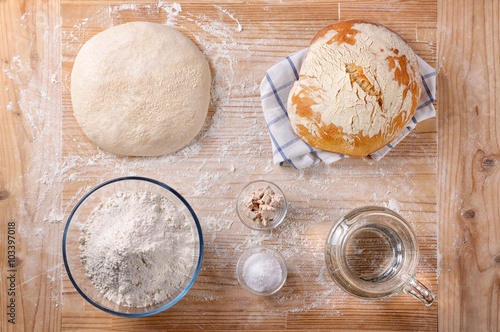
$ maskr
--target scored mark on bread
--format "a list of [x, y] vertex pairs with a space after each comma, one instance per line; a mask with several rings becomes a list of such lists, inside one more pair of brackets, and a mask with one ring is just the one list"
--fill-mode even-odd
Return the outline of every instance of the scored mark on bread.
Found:
[[372, 96], [375, 96], [378, 104], [383, 111], [383, 100], [380, 90], [379, 92], [364, 74], [362, 67], [354, 64], [346, 64], [346, 72], [350, 75], [351, 84], [355, 83], [359, 85], [363, 91]]
[[[288, 100], [289, 119], [296, 134], [311, 146], [322, 150], [351, 156], [364, 157], [382, 148], [398, 137], [415, 112], [420, 98], [421, 82], [417, 57], [411, 48], [398, 34], [382, 25], [364, 20], [349, 20], [328, 26], [318, 32], [311, 42], [300, 70], [298, 83], [293, 84]], [[324, 91], [313, 91], [311, 87], [324, 89]]]

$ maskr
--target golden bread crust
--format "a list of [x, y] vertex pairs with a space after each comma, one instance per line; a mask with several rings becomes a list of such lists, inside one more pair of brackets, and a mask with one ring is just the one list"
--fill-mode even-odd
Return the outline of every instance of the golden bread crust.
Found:
[[411, 49], [402, 38], [393, 31], [377, 23], [364, 20], [350, 20], [331, 25], [319, 31], [313, 39], [300, 72], [299, 80], [292, 86], [288, 101], [288, 108], [290, 120], [296, 134], [313, 147], [350, 156], [363, 157], [380, 149], [395, 139], [401, 132], [414, 114], [420, 98], [421, 80], [417, 58]]

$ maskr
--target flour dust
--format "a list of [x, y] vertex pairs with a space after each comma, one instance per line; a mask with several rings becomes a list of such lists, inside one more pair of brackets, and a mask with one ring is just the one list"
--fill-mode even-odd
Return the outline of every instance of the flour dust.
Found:
[[[16, 57], [3, 70], [13, 83], [3, 88], [7, 90], [19, 87], [19, 102], [11, 101], [1, 107], [10, 112], [19, 112], [23, 118], [29, 138], [31, 162], [24, 176], [26, 183], [35, 181], [40, 190], [29, 192], [20, 205], [20, 217], [30, 221], [19, 230], [32, 251], [49, 251], [60, 256], [60, 244], [45, 248], [42, 241], [55, 232], [60, 236], [61, 227], [75, 204], [92, 187], [111, 178], [136, 175], [149, 176], [170, 185], [184, 196], [198, 214], [206, 243], [201, 275], [210, 275], [213, 284], [206, 290], [194, 288], [186, 296], [189, 300], [210, 302], [223, 300], [228, 288], [240, 287], [235, 278], [228, 278], [228, 271], [234, 272], [237, 261], [242, 252], [252, 245], [270, 244], [283, 254], [289, 267], [289, 279], [282, 289], [263, 304], [265, 310], [276, 314], [328, 308], [331, 315], [341, 315], [337, 309], [351, 300], [333, 282], [325, 269], [323, 255], [324, 241], [331, 226], [341, 215], [360, 204], [388, 205], [400, 211], [427, 237], [435, 237], [436, 231], [420, 216], [430, 211], [415, 210], [410, 201], [429, 202], [428, 194], [409, 175], [420, 166], [389, 158], [376, 163], [370, 160], [346, 160], [334, 165], [319, 165], [300, 171], [273, 165], [271, 147], [260, 104], [259, 85], [267, 69], [283, 56], [305, 47], [270, 37], [279, 34], [273, 27], [248, 25], [233, 8], [207, 5], [203, 12], [191, 10], [190, 4], [160, 2], [148, 5], [127, 4], [97, 8], [85, 18], [55, 26], [39, 26], [40, 31], [56, 59], [62, 59], [63, 66], [57, 63], [45, 68], [58, 68], [53, 72], [44, 72], [32, 78], [26, 54]], [[174, 26], [193, 40], [208, 59], [212, 73], [211, 106], [206, 124], [196, 139], [183, 149], [168, 156], [142, 158], [113, 156], [95, 147], [80, 131], [72, 115], [69, 93], [72, 61], [85, 41], [107, 27], [133, 20], [153, 21]], [[258, 179], [266, 179], [277, 183], [284, 191], [290, 203], [287, 218], [278, 228], [268, 232], [251, 231], [238, 221], [235, 210], [235, 199], [245, 183]], [[419, 271], [435, 273], [435, 264], [431, 260], [420, 263]], [[48, 280], [60, 280], [64, 273], [60, 267], [47, 274]], [[59, 286], [53, 291], [61, 304], [62, 299]], [[32, 15], [28, 13], [18, 22], [23, 25]], [[359, 193], [363, 193], [369, 200], [359, 201]], [[61, 50], [57, 49], [59, 36], [61, 36]], [[292, 285], [306, 285], [298, 290]], [[359, 163], [366, 166], [360, 172]]]

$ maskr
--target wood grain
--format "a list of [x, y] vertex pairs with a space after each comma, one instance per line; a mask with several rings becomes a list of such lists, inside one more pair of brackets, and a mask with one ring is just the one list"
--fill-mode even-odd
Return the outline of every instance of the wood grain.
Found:
[[[343, 213], [356, 206], [371, 204], [380, 205], [392, 198], [398, 199], [402, 214], [408, 217], [419, 235], [421, 254], [418, 274], [433, 291], [437, 291], [436, 228], [436, 123], [433, 119], [421, 125], [413, 135], [379, 163], [352, 159], [327, 167], [318, 167], [299, 172], [287, 168], [273, 167], [269, 170], [270, 147], [260, 108], [258, 89], [235, 89], [234, 86], [258, 86], [267, 68], [287, 55], [307, 46], [317, 30], [338, 20], [338, 15], [346, 19], [362, 16], [386, 24], [400, 33], [425, 60], [434, 65], [436, 58], [436, 2], [396, 1], [388, 5], [385, 1], [292, 3], [284, 4], [261, 2], [244, 3], [228, 2], [222, 4], [181, 1], [182, 12], [171, 21], [206, 53], [214, 76], [225, 78], [216, 84], [230, 92], [230, 98], [220, 96], [211, 112], [212, 125], [219, 128], [196, 143], [202, 147], [199, 152], [186, 158], [178, 154], [175, 164], [161, 162], [153, 168], [132, 168], [135, 173], [160, 179], [179, 190], [193, 206], [201, 221], [206, 243], [203, 268], [191, 291], [174, 307], [155, 316], [138, 319], [127, 319], [106, 315], [83, 301], [67, 278], [63, 280], [64, 305], [62, 311], [62, 328], [70, 330], [102, 328], [119, 331], [173, 329], [248, 330], [328, 330], [334, 327], [340, 330], [437, 330], [437, 304], [429, 308], [406, 296], [399, 295], [383, 301], [363, 301], [347, 295], [339, 290], [325, 273], [323, 259], [323, 243], [332, 223]], [[243, 228], [232, 209], [237, 193], [247, 181], [259, 178], [272, 179], [284, 189], [292, 209], [286, 224], [262, 243], [277, 247], [285, 256], [290, 269], [287, 282], [281, 292], [267, 298], [257, 298], [246, 293], [238, 286], [234, 273], [238, 257], [258, 236]], [[137, 2], [134, 9], [115, 10], [119, 2], [106, 6], [96, 2], [62, 1], [63, 76], [69, 76], [77, 51], [85, 41], [109, 26], [136, 20], [145, 20], [163, 23], [170, 19], [166, 10], [157, 10], [147, 2]], [[77, 161], [79, 182], [64, 184], [63, 201], [66, 210], [73, 205], [79, 189], [122, 174], [116, 167], [116, 158], [100, 160], [102, 155], [81, 131], [72, 114], [69, 91], [70, 82], [66, 80], [63, 95], [63, 156]], [[207, 182], [209, 196], [198, 194], [189, 187], [199, 187], [200, 178], [214, 178]], [[233, 223], [229, 228], [216, 230], [210, 221], [214, 219]], [[236, 23], [223, 10], [233, 15], [244, 28], [240, 33], [236, 32]], [[229, 53], [212, 43], [231, 45]], [[213, 31], [215, 22], [224, 22], [219, 31]], [[220, 207], [229, 208], [229, 215], [221, 214]], [[91, 167], [85, 165], [86, 160], [97, 160]], [[423, 18], [419, 13], [422, 8], [426, 9]], [[238, 141], [247, 146], [243, 151]]]
[[[57, 201], [57, 192], [61, 190], [60, 185], [47, 186], [42, 182], [48, 168], [57, 161], [57, 150], [61, 148], [61, 126], [60, 89], [51, 80], [51, 75], [60, 73], [60, 36], [57, 26], [60, 22], [60, 8], [57, 2], [21, 1], [10, 0], [0, 2], [0, 59], [1, 63], [0, 80], [0, 190], [3, 194], [0, 203], [0, 258], [1, 279], [0, 301], [2, 305], [0, 331], [59, 331], [61, 316], [55, 298], [60, 297], [60, 280], [50, 278], [62, 269], [60, 247], [61, 225], [44, 223], [47, 214]], [[16, 312], [15, 325], [7, 322], [5, 308], [10, 298], [7, 291], [7, 228], [8, 222], [16, 222], [15, 294]]]
[[500, 210], [499, 206], [500, 188], [500, 119], [498, 109], [500, 102], [498, 84], [500, 80], [500, 69], [498, 62], [500, 51], [499, 33], [500, 5], [499, 1], [458, 1], [444, 0], [439, 3], [438, 31], [439, 35], [439, 122], [439, 214], [440, 250], [442, 257], [442, 269], [439, 282], [439, 327], [441, 331], [500, 331]]
[[[381, 0], [347, 1], [288, 1], [284, 3], [263, 1], [239, 2], [181, 1], [182, 12], [175, 16], [168, 12], [169, 3], [134, 1], [135, 9], [118, 8], [123, 1], [72, 0], [26, 1], [0, 1], [0, 53], [2, 64], [0, 95], [0, 200], [0, 234], [0, 254], [4, 257], [5, 220], [19, 220], [21, 243], [20, 250], [18, 323], [14, 329], [27, 331], [90, 330], [259, 330], [436, 330], [442, 298], [429, 309], [404, 294], [378, 301], [364, 301], [344, 294], [324, 272], [323, 243], [333, 222], [350, 209], [364, 205], [383, 205], [392, 200], [414, 227], [420, 244], [420, 259], [417, 274], [433, 292], [437, 293], [437, 136], [435, 118], [424, 122], [380, 162], [364, 159], [348, 159], [330, 166], [318, 166], [302, 171], [270, 165], [271, 149], [262, 115], [258, 86], [267, 68], [285, 56], [306, 47], [316, 31], [338, 20], [363, 17], [383, 23], [400, 33], [424, 60], [435, 66], [437, 58], [436, 22], [437, 10], [436, 0], [389, 1]], [[126, 319], [103, 313], [83, 300], [61, 269], [60, 246], [63, 222], [75, 203], [92, 186], [110, 178], [133, 174], [149, 176], [172, 185], [191, 203], [201, 221], [206, 243], [203, 267], [196, 282], [185, 298], [169, 310], [148, 318]], [[170, 22], [194, 41], [207, 55], [216, 84], [207, 127], [193, 145], [171, 158], [148, 159], [111, 156], [99, 150], [85, 136], [72, 115], [69, 77], [75, 56], [84, 42], [106, 27], [135, 20], [146, 20], [163, 23]], [[290, 202], [290, 212], [286, 223], [267, 237], [245, 230], [234, 213], [234, 200], [244, 183], [259, 178], [271, 180], [282, 186]], [[236, 262], [242, 251], [257, 242], [274, 246], [284, 254], [289, 267], [288, 281], [280, 292], [267, 298], [257, 298], [244, 292], [238, 284], [234, 274]], [[7, 303], [4, 262], [1, 258], [2, 278], [0, 300], [2, 307]], [[2, 314], [0, 330], [14, 330]], [[11, 100], [14, 106], [13, 112], [4, 108]], [[12, 61], [19, 55], [23, 68]], [[244, 28], [238, 33], [236, 18]]]
[[[19, 114], [12, 104], [9, 108], [13, 107], [11, 111], [7, 111], [7, 106], [11, 104], [9, 100], [16, 101], [16, 96], [12, 86], [9, 81], [6, 74], [0, 71], [1, 83], [1, 87], [9, 86], [8, 92], [4, 88], [0, 89], [1, 102], [0, 121], [0, 215], [0, 231], [1, 241], [0, 254], [2, 258], [0, 261], [0, 268], [2, 272], [0, 284], [0, 301], [3, 310], [10, 302], [9, 289], [11, 284], [5, 278], [10, 275], [6, 270], [17, 270], [17, 267], [12, 268], [8, 266], [7, 258], [8, 252], [7, 242], [8, 230], [8, 222], [15, 222], [14, 216], [16, 212], [17, 204], [16, 199], [22, 195], [23, 187], [20, 178], [23, 174], [23, 164], [20, 157], [22, 151], [21, 146], [25, 138], [22, 136], [22, 125]], [[3, 41], [0, 45], [0, 60], [3, 68], [9, 65], [12, 60], [11, 54], [15, 53], [13, 42], [13, 38], [8, 36], [14, 36], [17, 31], [12, 21], [2, 19], [0, 25], [0, 35]], [[4, 18], [13, 13], [12, 17], [19, 16], [19, 8], [13, 8], [7, 4], [0, 4], [0, 17]], [[11, 318], [2, 313], [0, 329], [1, 331], [13, 330], [14, 326], [9, 324], [7, 320]], [[17, 251], [21, 250], [18, 245]]]

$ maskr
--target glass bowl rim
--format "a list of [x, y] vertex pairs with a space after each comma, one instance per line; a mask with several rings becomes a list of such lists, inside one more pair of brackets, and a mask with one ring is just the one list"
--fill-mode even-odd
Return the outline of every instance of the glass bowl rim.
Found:
[[[102, 183], [93, 188], [82, 197], [73, 208], [68, 218], [63, 232], [62, 247], [63, 258], [65, 269], [70, 280], [73, 285], [78, 292], [84, 299], [95, 307], [105, 312], [123, 317], [143, 317], [153, 315], [165, 310], [171, 307], [184, 297], [194, 283], [200, 271], [202, 262], [204, 245], [202, 231], [200, 223], [194, 211], [187, 201], [175, 190], [169, 186], [157, 180], [145, 177], [137, 176], [127, 176], [109, 180]], [[68, 262], [66, 248], [67, 233], [72, 219], [74, 215], [82, 203], [95, 192], [106, 185], [127, 180], [134, 180], [150, 182], [159, 186], [169, 191], [173, 194], [183, 203], [190, 213], [195, 223], [198, 232], [199, 242], [200, 243], [198, 260], [196, 268], [190, 281], [178, 296], [168, 303], [161, 307], [151, 311], [140, 313], [127, 313], [116, 311], [106, 308], [89, 298], [80, 288], [74, 279], [71, 273]]]
[[[288, 212], [288, 202], [286, 196], [281, 188], [276, 184], [270, 181], [262, 179], [251, 181], [244, 186], [240, 191], [237, 197], [236, 202], [236, 211], [238, 218], [243, 225], [253, 230], [260, 231], [266, 231], [271, 230], [279, 226], [285, 219]], [[255, 227], [244, 221], [244, 219], [240, 212], [239, 204], [242, 197], [242, 193], [248, 188], [252, 185], [257, 183], [266, 183], [276, 187], [283, 198], [284, 202], [283, 201], [285, 211], [282, 217], [278, 222], [274, 223], [270, 223], [270, 225], [263, 227]]]
[[[283, 287], [286, 282], [288, 275], [288, 268], [286, 260], [282, 254], [278, 250], [271, 246], [267, 245], [256, 245], [258, 246], [253, 246], [247, 249], [242, 253], [238, 259], [236, 266], [236, 274], [238, 282], [243, 289], [249, 293], [253, 295], [263, 297], [275, 294]], [[242, 258], [246, 255], [248, 255], [252, 252], [256, 252], [261, 250], [266, 251], [268, 250], [272, 252], [277, 256], [279, 261], [282, 268], [282, 276], [284, 273], [284, 277], [279, 286], [275, 289], [271, 291], [265, 292], [259, 292], [254, 290], [249, 286], [246, 283], [243, 278], [239, 273], [240, 269], [243, 269], [244, 262], [243, 264]]]

